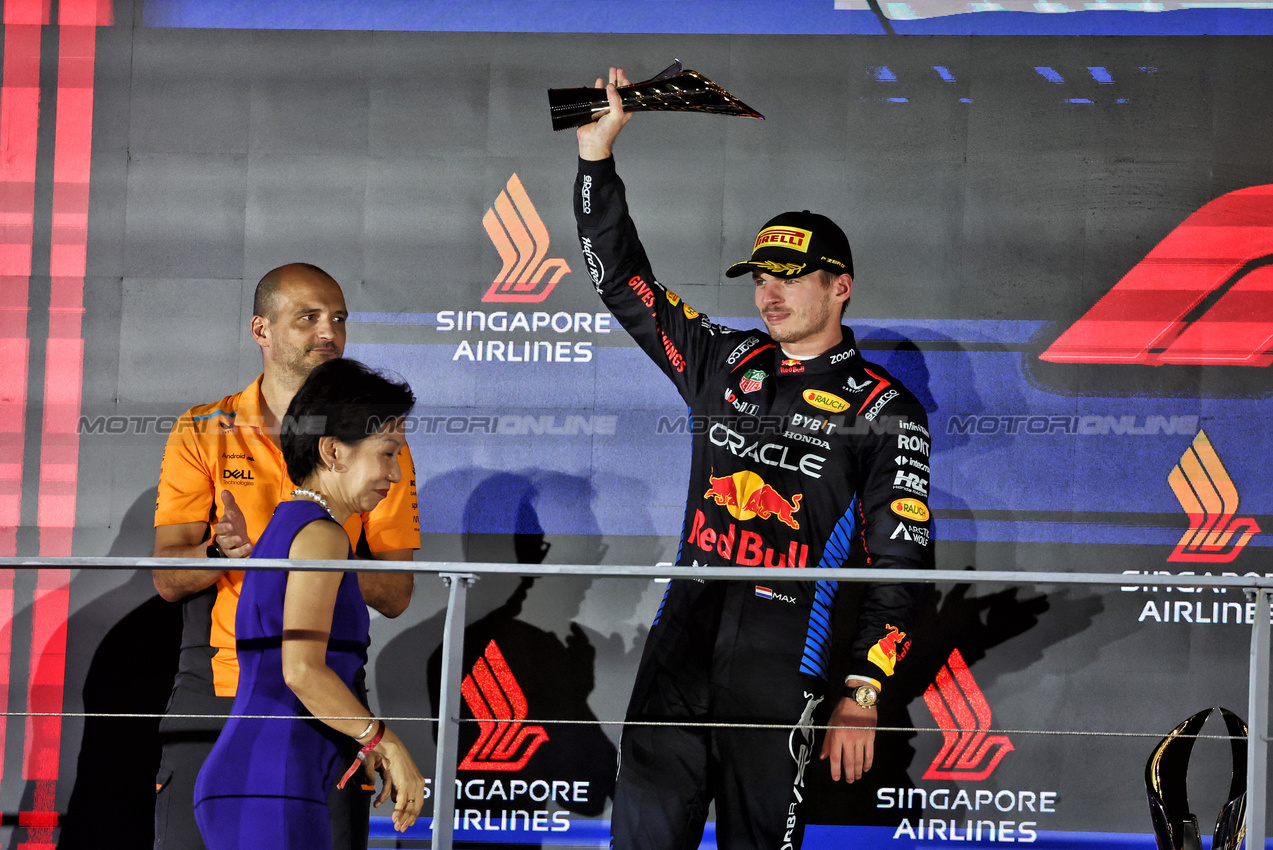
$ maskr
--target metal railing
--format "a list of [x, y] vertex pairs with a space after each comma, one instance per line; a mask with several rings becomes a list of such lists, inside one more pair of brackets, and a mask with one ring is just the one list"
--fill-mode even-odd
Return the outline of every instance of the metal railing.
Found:
[[[448, 791], [455, 783], [459, 725], [463, 643], [468, 587], [482, 575], [553, 576], [648, 579], [687, 578], [710, 580], [818, 581], [1031, 585], [1124, 586], [1137, 577], [1116, 573], [937, 570], [815, 569], [784, 568], [567, 565], [378, 561], [376, 571], [437, 574], [449, 588], [443, 638], [439, 725], [434, 780], [435, 793], [432, 827], [433, 850], [451, 850], [455, 796]], [[1246, 847], [1265, 847], [1270, 685], [1270, 604], [1273, 600], [1273, 576], [1197, 576], [1171, 575], [1170, 586], [1244, 590], [1255, 602], [1249, 657]], [[207, 569], [205, 559], [68, 558], [0, 558], [0, 568], [117, 569]], [[249, 559], [236, 562], [233, 567], [248, 570], [349, 571], [350, 561], [290, 561], [282, 559]]]

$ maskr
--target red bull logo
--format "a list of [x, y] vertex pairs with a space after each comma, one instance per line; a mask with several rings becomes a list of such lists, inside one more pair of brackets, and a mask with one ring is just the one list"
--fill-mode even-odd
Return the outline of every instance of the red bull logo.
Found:
[[789, 502], [754, 472], [743, 471], [724, 477], [710, 477], [711, 488], [704, 494], [704, 498], [712, 499], [719, 505], [724, 506], [735, 519], [746, 521], [756, 517], [767, 519], [774, 517], [795, 531], [801, 527], [793, 515], [799, 510], [802, 494], [796, 494]]
[[868, 651], [868, 660], [884, 671], [886, 675], [891, 676], [894, 671], [896, 661], [905, 656], [910, 646], [910, 641], [901, 642], [907, 635], [890, 624], [886, 624], [886, 634]]
[[780, 366], [780, 373], [785, 374], [799, 374], [805, 371], [803, 361], [793, 358], [782, 359]]
[[782, 553], [765, 544], [760, 534], [744, 530], [740, 531], [732, 522], [724, 533], [708, 526], [705, 514], [698, 510], [686, 541], [708, 554], [717, 554], [727, 562], [741, 566], [764, 566], [768, 568], [782, 568], [786, 567], [805, 568], [807, 564], [808, 544], [799, 544], [794, 541], [788, 543], [786, 552]]

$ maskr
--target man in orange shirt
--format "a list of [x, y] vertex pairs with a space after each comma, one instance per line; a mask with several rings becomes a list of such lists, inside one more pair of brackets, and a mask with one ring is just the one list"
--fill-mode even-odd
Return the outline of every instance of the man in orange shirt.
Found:
[[[163, 458], [156, 509], [155, 557], [246, 558], [279, 502], [289, 500], [293, 487], [276, 437], [290, 401], [314, 366], [344, 354], [347, 312], [339, 284], [317, 266], [292, 263], [268, 272], [257, 286], [250, 332], [262, 350], [264, 373], [244, 391], [186, 411], [171, 431]], [[160, 732], [163, 754], [156, 784], [156, 850], [204, 850], [193, 814], [193, 784], [230, 710], [237, 687], [238, 667], [235, 646], [235, 615], [243, 573], [220, 560], [208, 569], [153, 570], [154, 586], [165, 600], [183, 602], [183, 633], [179, 671]], [[383, 560], [409, 560], [420, 544], [414, 467], [407, 448], [400, 453], [402, 478], [373, 512], [353, 515], [345, 527], [359, 556]], [[370, 796], [353, 784], [331, 796], [333, 848], [366, 848]], [[361, 572], [358, 577], [366, 603], [392, 618], [407, 609], [414, 582], [411, 573]], [[191, 718], [184, 715], [220, 715], [214, 718]]]

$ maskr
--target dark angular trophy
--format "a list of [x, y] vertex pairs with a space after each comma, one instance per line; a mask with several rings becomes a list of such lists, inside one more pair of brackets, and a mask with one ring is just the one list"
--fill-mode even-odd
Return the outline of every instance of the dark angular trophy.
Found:
[[[1208, 708], [1183, 721], [1156, 746], [1146, 765], [1146, 783], [1150, 809], [1158, 850], [1202, 850], [1198, 818], [1190, 811], [1186, 779], [1188, 766], [1195, 738], [1214, 709]], [[1233, 769], [1228, 799], [1218, 815], [1211, 845], [1212, 850], [1239, 850], [1245, 833], [1246, 747], [1247, 727], [1243, 720], [1231, 711], [1221, 707], [1220, 711], [1230, 737]]]
[[[749, 117], [763, 120], [763, 116], [724, 89], [696, 71], [683, 69], [679, 59], [652, 79], [618, 88], [625, 111], [684, 111]], [[605, 89], [586, 88], [548, 89], [553, 131], [586, 125], [609, 111]]]

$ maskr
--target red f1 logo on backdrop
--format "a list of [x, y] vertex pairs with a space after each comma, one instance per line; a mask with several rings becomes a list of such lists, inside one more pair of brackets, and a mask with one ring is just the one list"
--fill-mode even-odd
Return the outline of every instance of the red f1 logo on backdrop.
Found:
[[1168, 481], [1189, 518], [1190, 526], [1177, 544], [1168, 561], [1226, 563], [1234, 560], [1239, 552], [1260, 529], [1254, 518], [1235, 518], [1239, 503], [1239, 493], [1205, 432], [1200, 430], [1168, 477]]
[[944, 744], [922, 777], [926, 780], [985, 780], [1006, 754], [1015, 749], [1006, 735], [987, 735], [991, 721], [991, 709], [958, 649], [954, 650], [924, 694], [924, 700], [944, 737]]
[[1130, 271], [1076, 323], [1065, 331], [1040, 357], [1047, 362], [1267, 366], [1273, 363], [1273, 184], [1233, 191], [1206, 204], [1187, 218]]
[[458, 766], [459, 770], [517, 771], [522, 769], [539, 746], [549, 739], [543, 727], [535, 725], [522, 726], [528, 714], [528, 705], [523, 692], [493, 639], [486, 648], [484, 657], [478, 658], [471, 671], [462, 682], [461, 691], [466, 703], [478, 722], [480, 736]]
[[[515, 172], [483, 218], [483, 224], [504, 265], [482, 298], [482, 302], [542, 302], [570, 268], [564, 259], [545, 259], [550, 243], [548, 231]], [[547, 281], [543, 280], [551, 269], [554, 273]]]

